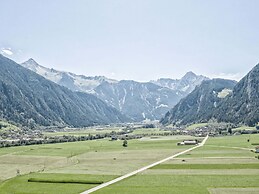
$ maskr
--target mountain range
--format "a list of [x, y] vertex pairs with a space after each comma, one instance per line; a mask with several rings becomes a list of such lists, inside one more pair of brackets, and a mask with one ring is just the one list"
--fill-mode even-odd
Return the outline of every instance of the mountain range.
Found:
[[236, 84], [234, 81], [218, 79], [207, 81], [205, 81], [193, 91], [186, 97], [184, 98], [174, 107], [161, 119], [161, 123], [166, 124], [177, 124], [181, 125], [202, 122], [206, 122], [210, 120], [215, 120], [218, 122], [228, 122], [238, 124], [253, 126], [257, 125], [259, 121], [259, 92], [259, 63], [242, 79]]
[[0, 56], [0, 65], [1, 69], [0, 74], [0, 117], [20, 124], [29, 126], [42, 125], [46, 126], [51, 125], [62, 125], [78, 127], [83, 126], [87, 126], [95, 124], [104, 124], [129, 121], [129, 119], [114, 108], [109, 106], [101, 100], [90, 94], [79, 92], [74, 92], [64, 87], [50, 81], [32, 71], [25, 68], [13, 61], [1, 55]]
[[183, 78], [179, 79], [162, 78], [157, 80], [144, 83], [130, 80], [126, 80], [118, 81], [101, 76], [89, 77], [81, 75], [77, 75], [69, 72], [59, 71], [39, 65], [35, 60], [30, 59], [20, 65], [52, 81], [73, 91], [78, 91], [92, 94], [102, 100], [110, 106], [115, 108], [122, 113], [126, 115], [134, 121], [141, 121], [146, 119], [157, 120], [161, 119], [167, 111], [168, 111], [181, 99], [190, 93], [196, 86], [201, 84], [203, 80], [208, 80], [209, 78], [197, 75], [192, 72], [188, 72]]
[[179, 79], [161, 78], [155, 81], [150, 81], [153, 83], [160, 86], [169, 88], [175, 91], [181, 92], [183, 95], [184, 96], [188, 94], [194, 90], [196, 86], [200, 85], [204, 80], [208, 80], [210, 79], [206, 77], [201, 75], [197, 75], [194, 73], [190, 71], [191, 72], [187, 72], [181, 79]]
[[238, 82], [230, 80], [218, 79], [212, 79], [189, 72], [180, 79], [161, 78], [157, 80], [143, 83], [130, 80], [123, 80], [119, 81], [101, 76], [88, 77], [83, 75], [77, 75], [69, 72], [59, 71], [49, 68], [40, 65], [32, 59], [20, 64], [0, 55], [0, 64], [1, 68], [0, 77], [0, 117], [20, 124], [29, 126], [42, 125], [46, 126], [51, 125], [71, 126], [78, 127], [99, 124], [103, 124], [133, 121], [141, 121], [145, 119], [149, 119], [153, 120], [163, 118], [159, 121], [164, 125], [171, 124], [183, 125], [200, 122], [207, 122], [211, 120], [219, 122], [228, 122], [253, 126], [257, 124], [259, 120], [259, 93], [259, 64], [254, 67], [242, 80]]

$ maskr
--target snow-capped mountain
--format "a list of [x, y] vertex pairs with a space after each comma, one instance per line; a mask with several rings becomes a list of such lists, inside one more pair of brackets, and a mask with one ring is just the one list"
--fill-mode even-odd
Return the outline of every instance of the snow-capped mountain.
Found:
[[182, 94], [186, 95], [193, 91], [194, 90], [196, 86], [200, 85], [204, 80], [208, 80], [210, 79], [206, 77], [201, 75], [197, 75], [194, 73], [190, 71], [191, 72], [187, 72], [181, 79], [179, 79], [161, 78], [155, 81], [150, 81], [153, 83], [163, 87], [166, 87], [179, 92], [182, 92]]
[[99, 76], [89, 77], [82, 75], [77, 75], [69, 72], [59, 71], [56, 70], [51, 68], [47, 68], [38, 64], [35, 60], [31, 58], [27, 61], [21, 64], [24, 67], [31, 70], [44, 77], [58, 84], [66, 87], [72, 90], [73, 91], [77, 91], [89, 93], [94, 93], [94, 89], [98, 86], [103, 82], [114, 83], [118, 82], [118, 81], [111, 79], [109, 79], [103, 76]]
[[126, 80], [118, 81], [107, 78], [103, 76], [87, 77], [83, 75], [78, 75], [68, 72], [59, 71], [41, 66], [31, 58], [29, 60], [21, 64], [23, 66], [58, 84], [68, 88], [71, 90], [89, 93], [93, 94], [111, 106], [115, 108], [135, 121], [141, 121], [146, 119], [157, 120], [162, 118], [166, 112], [170, 110], [175, 105], [184, 97], [190, 93], [196, 86], [201, 84], [202, 80], [209, 79], [203, 76], [198, 76], [190, 71], [180, 80], [162, 78], [156, 81], [152, 81], [145, 83], [135, 82], [137, 81]]

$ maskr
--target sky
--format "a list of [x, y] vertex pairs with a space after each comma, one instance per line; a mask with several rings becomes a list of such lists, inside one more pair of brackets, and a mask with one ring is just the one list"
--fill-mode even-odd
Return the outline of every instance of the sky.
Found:
[[147, 81], [162, 78], [179, 78], [189, 71], [211, 77], [218, 77], [238, 80], [248, 72], [259, 62], [259, 14], [258, 10], [259, 0], [117, 0], [73, 0], [68, 1], [60, 0], [0, 0], [0, 53], [20, 63], [30, 58], [34, 59], [41, 65], [59, 70], [67, 71], [88, 76], [103, 75], [107, 77], [119, 80], [127, 79], [139, 81]]

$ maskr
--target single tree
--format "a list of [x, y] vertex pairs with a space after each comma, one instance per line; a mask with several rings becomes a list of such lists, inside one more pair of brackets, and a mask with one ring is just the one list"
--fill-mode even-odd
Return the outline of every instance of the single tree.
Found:
[[18, 168], [16, 171], [16, 175], [19, 176], [20, 176], [20, 170]]
[[123, 141], [123, 147], [127, 147], [128, 145], [128, 143], [126, 139]]

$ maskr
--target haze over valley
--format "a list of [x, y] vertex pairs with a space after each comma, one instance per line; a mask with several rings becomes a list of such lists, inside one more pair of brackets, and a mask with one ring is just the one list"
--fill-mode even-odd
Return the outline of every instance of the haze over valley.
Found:
[[140, 194], [259, 194], [259, 186], [259, 35], [259, 1], [225, 0], [132, 0], [128, 1], [114, 0], [76, 0], [72, 1], [50, 0], [39, 1], [29, 0], [1, 1], [0, 10], [0, 194]]

